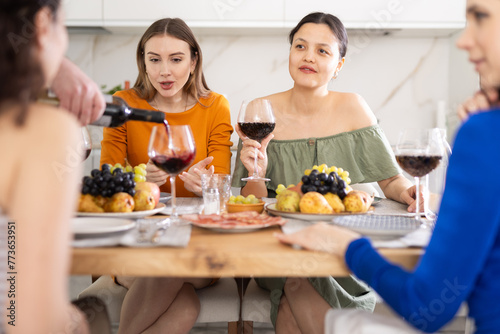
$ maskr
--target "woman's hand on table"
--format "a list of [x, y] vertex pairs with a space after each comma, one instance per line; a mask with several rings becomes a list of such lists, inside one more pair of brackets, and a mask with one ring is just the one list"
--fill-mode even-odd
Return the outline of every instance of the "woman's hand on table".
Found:
[[198, 196], [202, 196], [201, 177], [202, 174], [214, 174], [214, 165], [210, 166], [207, 170], [207, 166], [212, 162], [214, 158], [210, 156], [206, 158], [193, 165], [186, 173], [186, 171], [180, 174], [179, 177], [184, 183], [185, 190], [192, 192]]
[[[401, 174], [399, 174], [384, 180], [379, 181], [378, 183], [383, 192], [386, 197], [399, 202], [404, 203], [408, 205], [408, 212], [415, 212], [416, 206], [416, 187], [406, 178]], [[420, 211], [423, 212], [424, 204], [422, 195], [421, 193]]]
[[[417, 186], [413, 185], [402, 192], [400, 196], [401, 200], [401, 202], [408, 204], [408, 212], [416, 212], [416, 187]], [[421, 191], [420, 198], [420, 212], [424, 212], [424, 199], [423, 194]]]
[[274, 235], [280, 242], [291, 245], [298, 245], [305, 249], [309, 250], [320, 251], [338, 255], [344, 257], [348, 247], [351, 242], [361, 237], [361, 235], [350, 230], [322, 222], [321, 222], [291, 234], [275, 233]]
[[149, 182], [157, 184], [159, 186], [165, 184], [168, 176], [168, 174], [157, 167], [149, 160], [146, 166], [146, 170], [147, 174], [146, 177], [146, 181]]
[[485, 89], [477, 92], [473, 96], [468, 99], [457, 108], [457, 113], [459, 117], [462, 121], [466, 121], [470, 115], [483, 111], [487, 111], [492, 105], [497, 105], [499, 98], [498, 91], [494, 89]]
[[[268, 159], [266, 151], [270, 140], [275, 137], [272, 133], [263, 139], [261, 143], [257, 141], [251, 139], [244, 135], [239, 126], [239, 124], [236, 124], [235, 129], [238, 135], [242, 141], [242, 148], [240, 152], [240, 159], [242, 163], [247, 170], [248, 171], [248, 175], [252, 175], [254, 172], [254, 162], [255, 158], [258, 158], [257, 162], [258, 174], [259, 176], [264, 177], [267, 169]], [[257, 157], [255, 157], [255, 148], [257, 148]]]

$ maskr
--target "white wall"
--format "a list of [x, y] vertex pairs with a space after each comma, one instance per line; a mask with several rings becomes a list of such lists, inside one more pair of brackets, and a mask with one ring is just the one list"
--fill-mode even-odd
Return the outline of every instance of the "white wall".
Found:
[[[456, 104], [474, 92], [477, 80], [464, 52], [456, 50], [454, 45], [457, 34], [450, 37], [417, 37], [365, 36], [352, 34], [350, 38], [351, 48], [339, 77], [329, 85], [332, 90], [356, 92], [363, 96], [371, 107], [392, 144], [396, 142], [399, 129], [406, 126], [432, 127], [436, 125], [435, 114], [439, 101], [446, 101], [450, 130], [454, 130], [456, 123], [454, 116]], [[288, 53], [289, 47], [286, 34], [263, 36], [200, 36], [199, 41], [203, 50], [205, 75], [211, 89], [226, 95], [230, 103], [233, 123], [235, 122], [239, 106], [243, 99], [253, 98], [288, 89], [292, 84], [288, 71]], [[128, 80], [133, 84], [137, 75], [135, 51], [140, 35], [71, 35], [68, 56], [99, 84], [105, 84], [109, 88]]]

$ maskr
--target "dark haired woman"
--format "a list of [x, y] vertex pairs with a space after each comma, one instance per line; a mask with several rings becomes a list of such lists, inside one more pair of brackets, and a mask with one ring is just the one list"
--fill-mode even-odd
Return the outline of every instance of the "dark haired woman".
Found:
[[[230, 137], [233, 130], [230, 121], [229, 103], [223, 96], [209, 90], [202, 71], [202, 54], [200, 46], [189, 27], [180, 19], [166, 18], [155, 22], [148, 28], [139, 42], [136, 55], [139, 75], [133, 88], [115, 94], [122, 98], [132, 107], [147, 109], [155, 109], [166, 113], [166, 118], [171, 125], [180, 125], [187, 124], [191, 126], [196, 146], [196, 155], [193, 167], [180, 175], [181, 182], [176, 182], [177, 195], [183, 197], [201, 196], [201, 173], [207, 172], [205, 168], [211, 164], [209, 172], [230, 174], [231, 144]], [[147, 151], [148, 143], [153, 124], [141, 122], [128, 122], [119, 128], [105, 129], [102, 144], [101, 163], [124, 163], [125, 159], [133, 166], [147, 162], [147, 181], [157, 183], [163, 192], [170, 192], [170, 184], [166, 173], [160, 170], [149, 161]]]
[[[328, 90], [329, 81], [336, 78], [343, 66], [347, 47], [347, 34], [343, 25], [334, 15], [322, 13], [311, 13], [302, 19], [289, 35], [290, 44], [289, 71], [294, 83], [290, 90], [265, 97], [272, 103], [276, 119], [276, 129], [261, 144], [247, 138], [236, 128], [240, 137], [239, 156], [233, 177], [233, 186], [242, 187], [242, 195], [272, 196], [278, 184], [291, 184], [299, 181], [305, 169], [324, 163], [348, 170], [353, 183], [378, 182], [386, 197], [409, 204], [408, 211], [414, 211], [414, 187], [399, 171], [389, 144], [369, 107], [359, 95]], [[278, 333], [322, 333], [323, 321], [320, 311], [329, 307], [374, 309], [375, 301], [374, 297], [365, 286], [351, 278], [329, 278], [302, 279], [257, 279], [259, 285], [270, 290], [272, 303], [271, 317]], [[253, 173], [254, 147], [260, 148], [258, 173], [271, 179], [270, 183], [240, 181], [242, 177]]]
[[[497, 102], [500, 78], [500, 0], [467, 0], [466, 15], [467, 23], [463, 33], [457, 41], [457, 46], [466, 51], [471, 62], [480, 76], [484, 95], [467, 101], [462, 110], [462, 116], [471, 117], [458, 128], [447, 173], [446, 186], [439, 211], [439, 216], [430, 243], [415, 269], [408, 271], [390, 263], [375, 250], [367, 239], [352, 231], [331, 225], [317, 224], [290, 235], [277, 235], [280, 241], [289, 244], [297, 244], [307, 249], [329, 252], [344, 260], [347, 267], [357, 276], [370, 284], [400, 317], [390, 319], [363, 314], [365, 312], [329, 310], [325, 317], [326, 333], [392, 333], [437, 332], [453, 318], [463, 303], [467, 303], [470, 318], [474, 320], [474, 334], [498, 333], [500, 326], [500, 291], [498, 284], [500, 269], [500, 205], [498, 167], [500, 163], [500, 151], [498, 147], [500, 140], [500, 109]], [[482, 182], [463, 177], [470, 167], [471, 161], [481, 173]], [[463, 198], [474, 194], [475, 207], [464, 205]], [[485, 112], [476, 113], [476, 103]]]
[[[38, 94], [51, 84], [61, 64], [68, 42], [60, 0], [5, 0], [0, 3], [0, 154], [2, 161], [2, 172], [0, 176], [0, 249], [0, 306], [2, 313], [0, 320], [0, 333], [88, 333], [88, 327], [82, 314], [68, 303], [68, 276], [70, 260], [69, 254], [71, 235], [68, 222], [73, 215], [78, 193], [79, 163], [74, 164], [74, 158], [83, 152], [73, 152], [80, 142], [78, 138], [79, 128], [76, 119], [65, 110], [36, 103]], [[61, 166], [65, 167], [61, 173]]]
[[[228, 101], [222, 95], [209, 91], [202, 70], [202, 52], [190, 28], [180, 19], [167, 18], [154, 22], [144, 33], [138, 45], [137, 51], [138, 77], [132, 89], [116, 93], [132, 107], [144, 109], [156, 109], [166, 113], [166, 118], [171, 125], [190, 124], [195, 139], [196, 149], [195, 165], [180, 176], [182, 182], [175, 183], [178, 196], [195, 196], [201, 194], [201, 173], [212, 172], [230, 174], [230, 138], [232, 131]], [[206, 287], [214, 281], [209, 278], [123, 277], [119, 276], [116, 281], [128, 289], [121, 311], [119, 333], [187, 333], [195, 323], [199, 313], [200, 303], [194, 289]], [[168, 175], [149, 162], [147, 150], [148, 143], [153, 124], [142, 122], [128, 122], [121, 127], [105, 129], [102, 147], [101, 163], [123, 163], [125, 157], [132, 166], [147, 162], [147, 180], [161, 185], [161, 191], [170, 192], [170, 182], [165, 183]], [[208, 171], [205, 166], [212, 164]]]

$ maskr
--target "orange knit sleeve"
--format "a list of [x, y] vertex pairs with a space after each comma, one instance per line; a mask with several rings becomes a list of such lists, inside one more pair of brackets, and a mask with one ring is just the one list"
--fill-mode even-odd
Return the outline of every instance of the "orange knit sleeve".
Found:
[[125, 166], [125, 160], [127, 157], [127, 135], [126, 124], [116, 128], [103, 128], [103, 139], [101, 143], [101, 154], [100, 165], [107, 163], [113, 165], [119, 163]]
[[232, 145], [230, 138], [233, 131], [233, 128], [231, 124], [229, 103], [224, 96], [220, 95], [211, 107], [214, 108], [212, 124], [208, 144], [208, 156], [213, 156], [214, 158], [212, 164], [216, 173], [231, 174], [231, 153], [230, 149]]

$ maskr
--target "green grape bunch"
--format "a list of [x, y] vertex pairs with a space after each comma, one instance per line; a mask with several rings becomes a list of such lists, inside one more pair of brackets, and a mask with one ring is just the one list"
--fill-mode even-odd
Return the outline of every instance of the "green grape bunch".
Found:
[[260, 202], [258, 198], [257, 198], [252, 194], [251, 194], [246, 197], [245, 197], [241, 195], [235, 196], [231, 196], [229, 199], [228, 203], [231, 204], [256, 204]]

